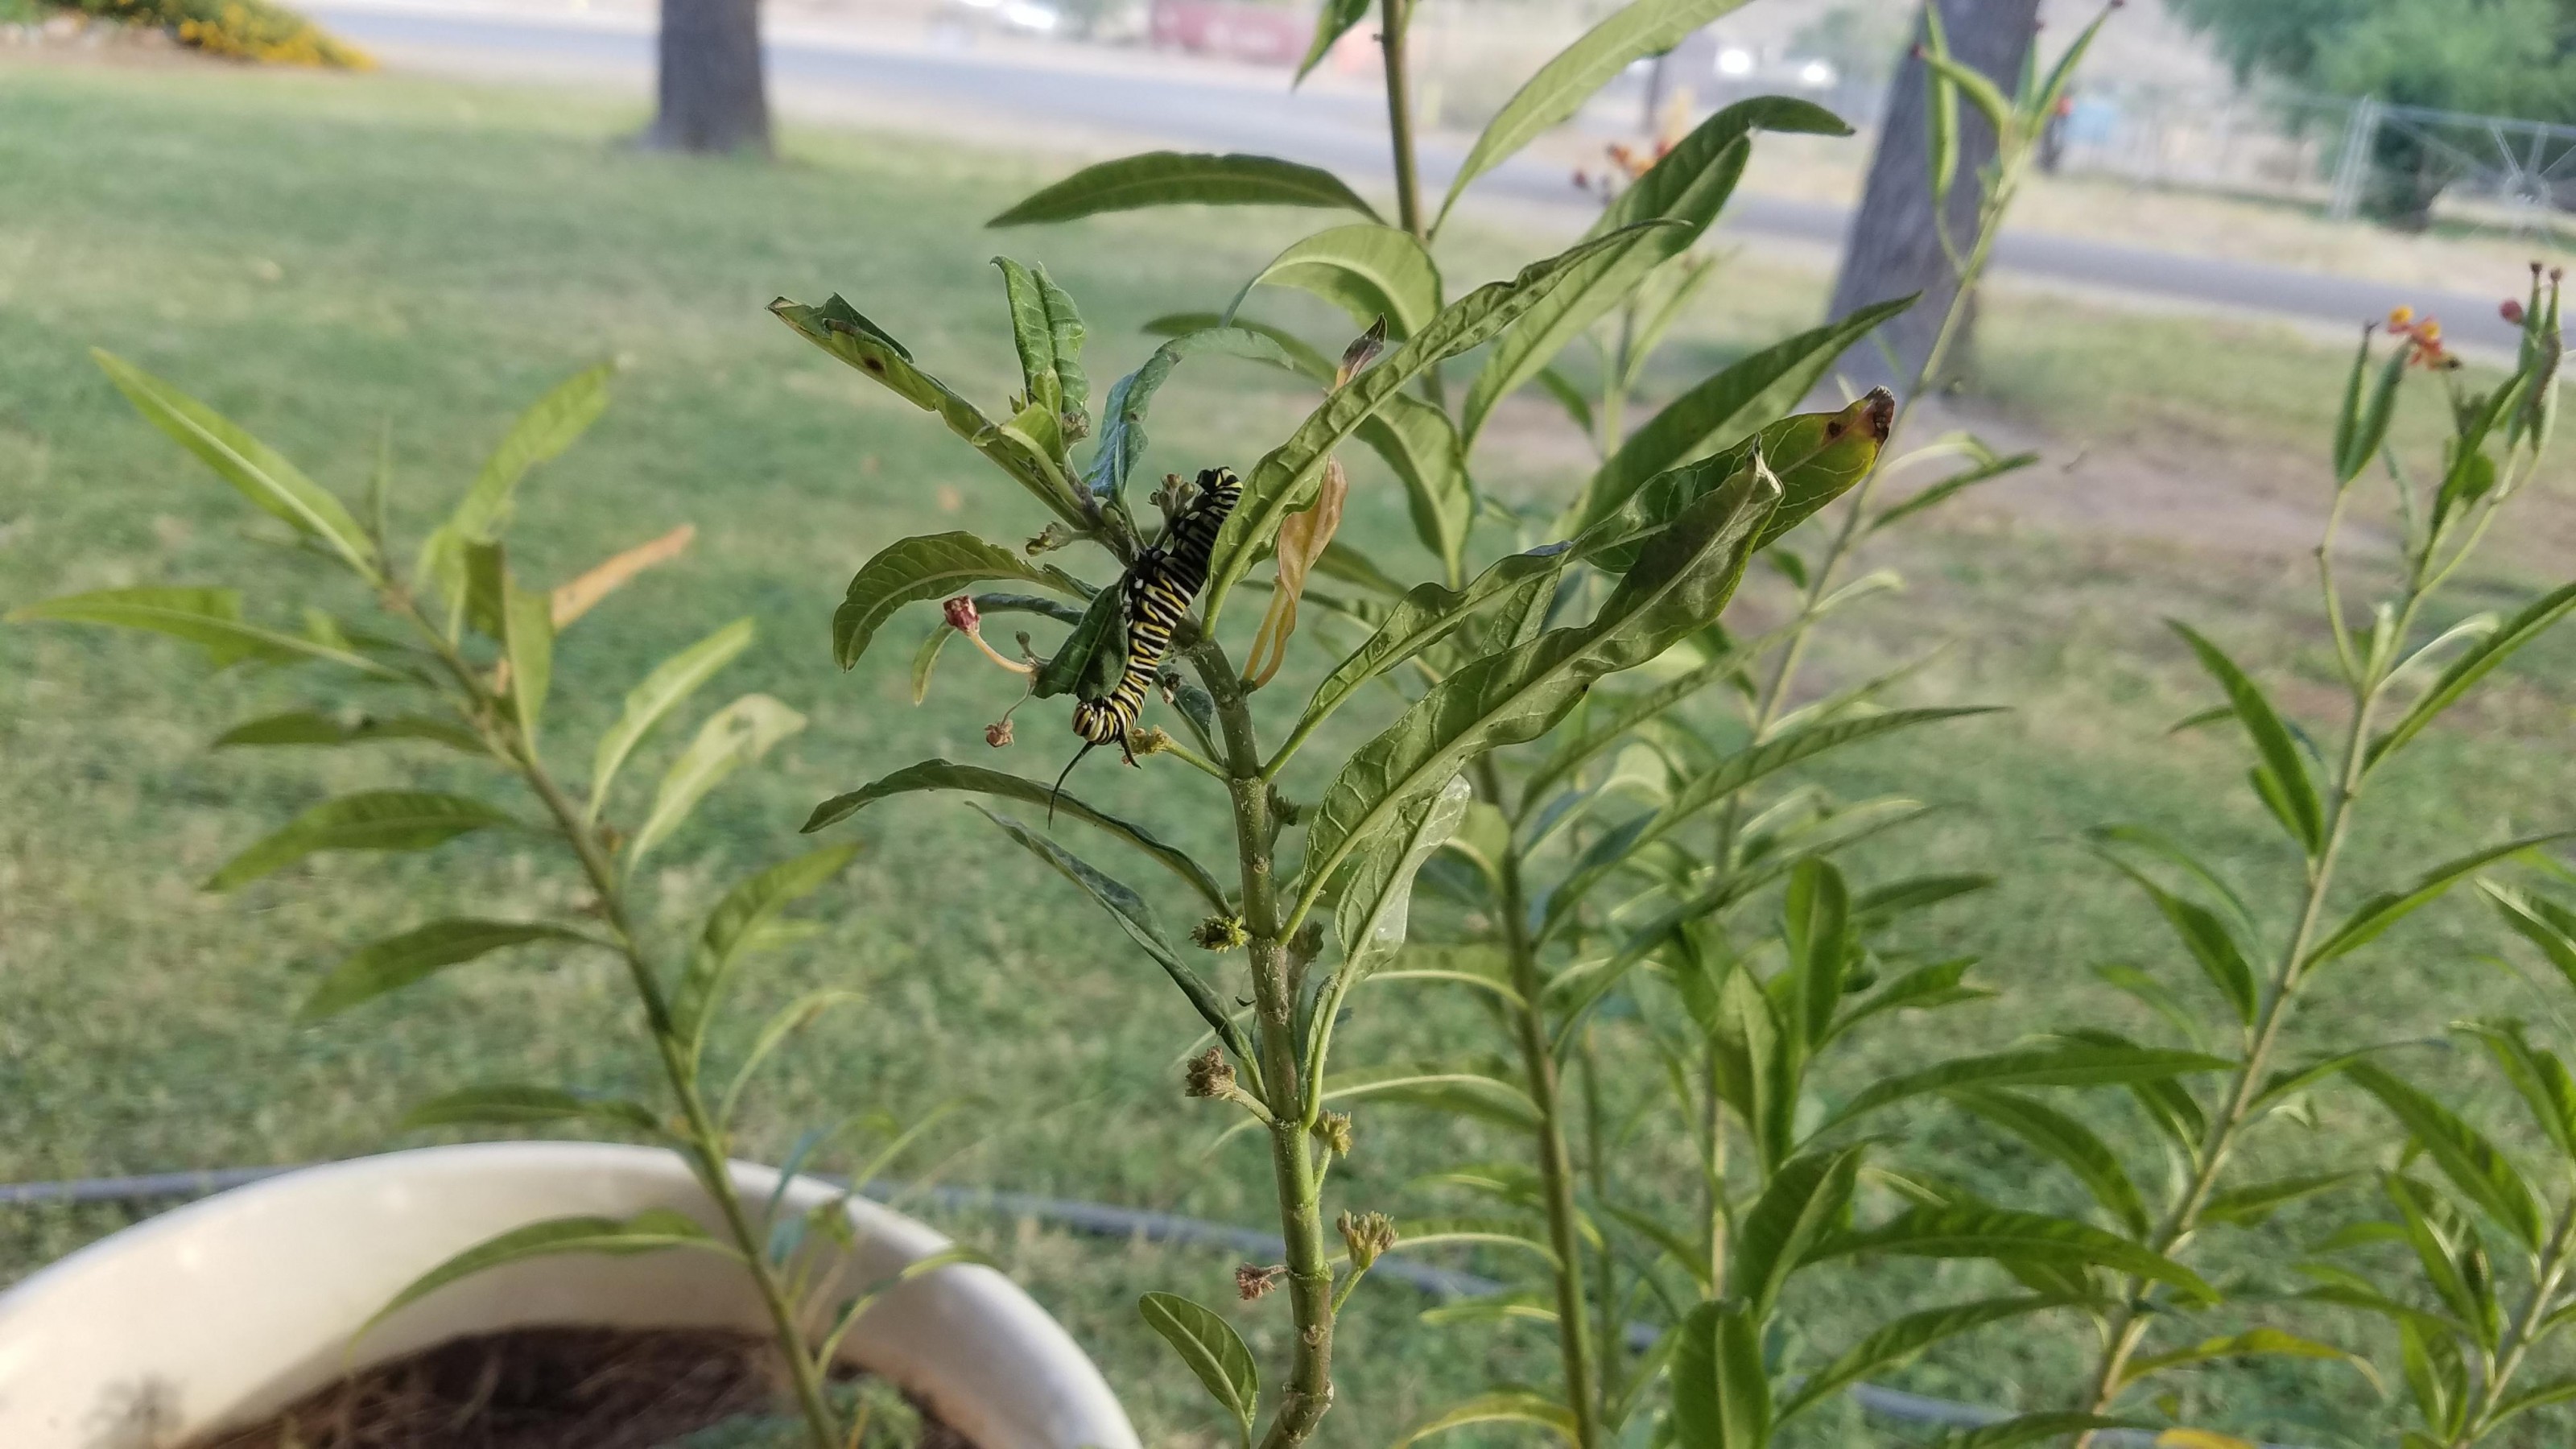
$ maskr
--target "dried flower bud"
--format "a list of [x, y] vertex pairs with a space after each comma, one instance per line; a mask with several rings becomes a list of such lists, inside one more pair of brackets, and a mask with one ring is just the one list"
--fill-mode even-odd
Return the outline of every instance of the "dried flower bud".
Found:
[[1274, 785], [1268, 789], [1267, 807], [1274, 820], [1280, 827], [1291, 827], [1300, 823], [1304, 812], [1304, 807], [1279, 792]]
[[1285, 1266], [1238, 1265], [1235, 1276], [1237, 1294], [1244, 1301], [1256, 1301], [1267, 1293], [1286, 1272]]
[[1241, 948], [1249, 941], [1249, 934], [1241, 917], [1210, 916], [1201, 921], [1191, 932], [1191, 941], [1201, 948], [1213, 952], [1225, 952]]
[[2519, 325], [2525, 320], [2525, 306], [2519, 299], [2507, 298], [2500, 304], [2499, 313], [2503, 320], [2509, 323]]
[[1344, 384], [1367, 366], [1383, 350], [1388, 330], [1387, 318], [1381, 313], [1364, 332], [1349, 344], [1340, 360], [1336, 376], [1336, 388]]
[[989, 747], [998, 748], [1007, 747], [1013, 743], [1013, 732], [1012, 723], [1007, 717], [985, 726], [984, 736]]
[[1346, 1245], [1354, 1272], [1365, 1271], [1380, 1256], [1394, 1247], [1399, 1238], [1395, 1226], [1385, 1214], [1377, 1212], [1355, 1215], [1345, 1212], [1337, 1220], [1337, 1227]]
[[970, 596], [961, 594], [944, 601], [942, 606], [945, 619], [949, 626], [961, 632], [973, 633], [980, 626], [980, 614]]
[[1063, 548], [1073, 541], [1074, 534], [1061, 523], [1050, 521], [1042, 531], [1024, 542], [1023, 549], [1026, 554], [1033, 556]]
[[1133, 754], [1140, 757], [1163, 752], [1171, 748], [1173, 742], [1168, 733], [1157, 727], [1147, 726], [1130, 731], [1128, 743]]
[[1081, 440], [1090, 434], [1090, 419], [1086, 413], [1078, 409], [1069, 409], [1060, 413], [1058, 418], [1059, 426], [1063, 439], [1068, 443]]
[[1314, 1135], [1325, 1142], [1336, 1156], [1348, 1156], [1353, 1146], [1353, 1131], [1350, 1115], [1326, 1111], [1320, 1115], [1312, 1130]]
[[1204, 1053], [1189, 1060], [1185, 1067], [1185, 1096], [1196, 1099], [1212, 1099], [1221, 1097], [1235, 1089], [1235, 1073], [1219, 1049], [1211, 1047]]

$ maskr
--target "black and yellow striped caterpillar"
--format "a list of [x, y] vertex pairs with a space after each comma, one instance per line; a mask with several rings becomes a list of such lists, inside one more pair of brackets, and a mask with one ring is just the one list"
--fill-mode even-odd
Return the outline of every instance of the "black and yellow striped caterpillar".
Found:
[[1135, 761], [1128, 737], [1168, 651], [1173, 631], [1205, 583], [1216, 535], [1241, 496], [1240, 481], [1232, 471], [1219, 468], [1201, 472], [1196, 497], [1170, 521], [1155, 544], [1141, 552], [1123, 579], [1126, 666], [1116, 685], [1104, 696], [1079, 700], [1071, 722], [1088, 747], [1117, 743], [1131, 765]]

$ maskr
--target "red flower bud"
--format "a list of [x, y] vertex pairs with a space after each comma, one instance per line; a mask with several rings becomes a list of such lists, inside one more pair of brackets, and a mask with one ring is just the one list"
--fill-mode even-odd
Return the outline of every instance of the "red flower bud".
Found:
[[973, 632], [979, 627], [980, 616], [970, 596], [960, 594], [943, 602], [943, 610], [947, 624], [961, 632]]
[[2523, 303], [2516, 299], [2507, 298], [2500, 305], [2499, 312], [2504, 321], [2518, 325], [2525, 320], [2525, 309]]

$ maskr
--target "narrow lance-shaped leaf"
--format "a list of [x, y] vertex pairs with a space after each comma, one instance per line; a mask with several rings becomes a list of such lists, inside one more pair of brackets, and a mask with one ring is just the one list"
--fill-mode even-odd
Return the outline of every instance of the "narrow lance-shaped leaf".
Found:
[[224, 891], [258, 879], [314, 853], [337, 850], [406, 851], [427, 849], [466, 833], [516, 823], [508, 814], [479, 800], [435, 792], [388, 790], [353, 793], [314, 806], [284, 827], [234, 857], [205, 883], [205, 890]]
[[1216, 1313], [1186, 1298], [1163, 1292], [1148, 1292], [1139, 1300], [1139, 1311], [1146, 1324], [1163, 1338], [1202, 1384], [1213, 1399], [1235, 1419], [1247, 1438], [1258, 1407], [1258, 1372], [1249, 1350], [1232, 1326]]
[[1421, 1440], [1458, 1428], [1491, 1423], [1526, 1423], [1551, 1431], [1570, 1446], [1576, 1439], [1574, 1415], [1563, 1404], [1526, 1389], [1495, 1390], [1470, 1398], [1409, 1429], [1397, 1439], [1390, 1449], [1405, 1449]]
[[473, 756], [487, 753], [483, 740], [464, 726], [439, 719], [410, 715], [345, 717], [306, 710], [294, 710], [250, 720], [232, 728], [209, 743], [212, 748], [300, 746], [335, 746], [365, 742], [411, 740], [434, 742]]
[[[1911, 296], [1869, 306], [1740, 359], [1682, 394], [1627, 439], [1586, 484], [1557, 530], [1568, 535], [1611, 515], [1652, 478], [1691, 459], [1731, 445], [1797, 404], [1850, 345], [1914, 303]], [[1763, 448], [1777, 470], [1792, 466], [1775, 440]]]
[[242, 622], [240, 593], [233, 589], [147, 586], [87, 592], [24, 605], [0, 617], [10, 623], [46, 621], [98, 624], [159, 633], [204, 647], [210, 664], [220, 669], [245, 660], [280, 662], [309, 659], [340, 665], [377, 678], [398, 680], [410, 677], [399, 670], [346, 648]]
[[614, 778], [630, 754], [653, 729], [699, 687], [749, 646], [755, 637], [755, 622], [747, 617], [734, 621], [660, 663], [626, 695], [620, 716], [602, 736], [595, 751], [586, 812], [595, 821], [603, 809]]
[[802, 828], [807, 834], [826, 828], [880, 801], [902, 794], [929, 791], [958, 791], [1053, 807], [1058, 814], [1086, 823], [1136, 848], [1189, 885], [1216, 911], [1230, 911], [1223, 888], [1204, 867], [1146, 827], [1099, 810], [1070, 795], [1059, 794], [1044, 783], [985, 768], [935, 759], [913, 764], [818, 805]]
[[447, 967], [468, 962], [503, 948], [540, 942], [601, 944], [576, 931], [550, 924], [472, 919], [448, 919], [433, 922], [362, 948], [342, 962], [310, 994], [296, 1012], [298, 1021], [315, 1021], [415, 983]]
[[1822, 1368], [1810, 1373], [1780, 1409], [1778, 1418], [1783, 1421], [1823, 1402], [1855, 1382], [1905, 1364], [1936, 1343], [1985, 1326], [2056, 1308], [2082, 1306], [2085, 1300], [2057, 1296], [2039, 1295], [1968, 1302], [1905, 1314], [1874, 1330]]
[[1744, 1298], [1754, 1319], [1767, 1322], [1789, 1278], [1803, 1262], [1809, 1249], [1837, 1225], [1849, 1205], [1865, 1149], [1854, 1146], [1821, 1153], [1802, 1154], [1779, 1165], [1738, 1224], [1728, 1285], [1730, 1292]]
[[1969, 489], [2036, 464], [2041, 456], [2033, 451], [1986, 458], [1947, 476], [1883, 510], [1869, 520], [1868, 530], [1874, 533], [1906, 518], [1922, 513], [1950, 500]]
[[2145, 1239], [2151, 1227], [2145, 1200], [2112, 1148], [2080, 1121], [2041, 1102], [2014, 1093], [1977, 1088], [1953, 1089], [1949, 1097], [1968, 1111], [2007, 1132], [2071, 1171], [2099, 1205], [2112, 1214], [2133, 1238]]
[[2405, 891], [2380, 893], [2363, 902], [2336, 930], [2310, 952], [2299, 968], [2303, 974], [2369, 943], [2415, 910], [2439, 898], [2458, 882], [2488, 864], [2567, 837], [2573, 832], [2560, 831], [2526, 837], [2466, 854], [2434, 868]]
[[[1792, 415], [1767, 426], [1730, 449], [1656, 475], [1617, 506], [1585, 526], [1578, 537], [1590, 540], [1623, 535], [1629, 542], [1613, 545], [1597, 544], [1587, 552], [1595, 566], [1611, 573], [1625, 572], [1637, 541], [1666, 523], [1720, 481], [1733, 478], [1758, 460], [1781, 480], [1783, 496], [1755, 543], [1757, 549], [1768, 546], [1859, 483], [1873, 469], [1892, 426], [1896, 403], [1883, 387], [1834, 412]], [[1855, 590], [1876, 587], [1867, 579], [1847, 585], [1819, 606], [1819, 611]]]
[[1267, 205], [1348, 209], [1376, 221], [1375, 210], [1329, 171], [1265, 156], [1160, 151], [1097, 163], [1030, 195], [986, 223], [995, 227], [1061, 222], [1099, 214], [1173, 205]]
[[465, 1125], [529, 1126], [569, 1120], [589, 1121], [661, 1136], [666, 1130], [651, 1108], [632, 1101], [525, 1083], [487, 1083], [444, 1094], [409, 1108], [399, 1124], [403, 1130]]
[[2214, 913], [2196, 903], [2170, 893], [2120, 859], [2104, 851], [2104, 858], [2132, 879], [2158, 908], [2179, 940], [2209, 980], [2225, 998], [2242, 1025], [2251, 1027], [2256, 1014], [2259, 994], [2254, 970], [2225, 924]]
[[[917, 407], [937, 414], [952, 433], [969, 443], [1062, 520], [1078, 529], [1091, 523], [1070, 481], [1061, 475], [1046, 448], [1033, 446], [1025, 430], [996, 424], [962, 395], [918, 366], [903, 345], [837, 295], [816, 307], [777, 298], [770, 304], [770, 312], [821, 349], [870, 376]], [[1044, 415], [1047, 428], [1053, 430], [1052, 414]]]
[[2208, 1339], [2177, 1349], [2131, 1359], [2119, 1378], [2119, 1387], [2135, 1384], [2169, 1368], [2219, 1361], [2260, 1357], [2284, 1357], [2339, 1361], [2355, 1367], [2376, 1389], [2381, 1387], [2378, 1373], [2368, 1360], [2342, 1349], [2275, 1328], [2263, 1327]]
[[854, 575], [833, 618], [834, 657], [844, 670], [854, 666], [884, 623], [902, 606], [958, 592], [973, 584], [995, 579], [1025, 581], [1085, 600], [1090, 592], [1058, 568], [1030, 563], [1019, 551], [994, 544], [968, 532], [955, 531], [903, 539], [874, 554]]
[[1817, 1130], [1827, 1130], [1894, 1103], [1931, 1092], [1967, 1087], [2116, 1085], [2169, 1078], [2188, 1073], [2225, 1070], [2234, 1064], [2223, 1058], [2193, 1052], [2072, 1042], [2066, 1046], [2017, 1050], [1954, 1059], [1935, 1066], [1882, 1078], [1852, 1097]]
[[91, 349], [93, 358], [113, 383], [145, 418], [194, 454], [254, 504], [332, 549], [371, 585], [382, 580], [374, 543], [340, 500], [300, 472], [293, 464], [203, 403], [154, 376], [101, 349]]
[[1627, 242], [1626, 232], [1586, 241], [1529, 267], [1510, 280], [1486, 284], [1450, 306], [1402, 346], [1331, 394], [1280, 447], [1264, 457], [1245, 480], [1242, 500], [1224, 523], [1215, 546], [1203, 612], [1212, 627], [1230, 590], [1269, 544], [1282, 518], [1307, 505], [1326, 459], [1390, 396], [1437, 362], [1482, 344], [1502, 332], [1573, 275], [1583, 261], [1600, 250]]
[[2541, 597], [2454, 660], [2396, 724], [2373, 740], [2366, 755], [2365, 768], [2372, 768], [2419, 735], [2435, 719], [2511, 655], [2541, 635], [2576, 608], [2576, 583], [2569, 583]]
[[1463, 443], [1445, 411], [1412, 394], [1398, 393], [1385, 400], [1379, 412], [1362, 423], [1354, 436], [1384, 460], [1406, 490], [1408, 513], [1418, 539], [1442, 563], [1450, 578], [1463, 574], [1466, 542], [1477, 508], [1476, 494], [1465, 464]]
[[540, 1257], [577, 1253], [625, 1255], [685, 1246], [736, 1257], [687, 1214], [658, 1207], [625, 1219], [593, 1216], [550, 1219], [507, 1231], [455, 1255], [404, 1287], [352, 1337], [360, 1337], [403, 1308], [452, 1283], [507, 1264]]
[[2218, 1297], [2210, 1285], [2186, 1267], [2115, 1234], [2066, 1219], [1980, 1206], [1913, 1209], [1878, 1227], [1839, 1235], [1816, 1246], [1811, 1256], [1814, 1261], [1871, 1252], [1934, 1258], [1977, 1258], [2108, 1269], [2171, 1285], [2191, 1297], [2210, 1302]]
[[1696, 1307], [1681, 1326], [1681, 1344], [1668, 1370], [1672, 1388], [1671, 1424], [1678, 1449], [1763, 1449], [1769, 1443], [1773, 1419], [1769, 1383], [1762, 1350], [1763, 1324], [1741, 1307], [1713, 1301]]
[[1229, 317], [1255, 287], [1266, 284], [1299, 288], [1341, 308], [1360, 329], [1383, 317], [1388, 325], [1387, 335], [1399, 342], [1427, 324], [1440, 308], [1440, 272], [1422, 244], [1408, 233], [1385, 225], [1362, 223], [1328, 229], [1291, 244], [1245, 284], [1227, 310]]
[[1639, 0], [1618, 10], [1559, 53], [1522, 86], [1487, 125], [1456, 172], [1433, 225], [1435, 233], [1468, 185], [1547, 131], [1573, 116], [1599, 88], [1640, 58], [1668, 51], [1711, 21], [1741, 5], [1745, 0]]
[[498, 538], [511, 517], [516, 489], [530, 470], [570, 448], [605, 410], [614, 365], [603, 363], [573, 375], [544, 395], [515, 421], [446, 521], [424, 539], [415, 568], [415, 578], [433, 585], [451, 602], [458, 597], [464, 581], [464, 547]]
[[672, 995], [673, 1029], [694, 1059], [703, 1046], [705, 1034], [734, 965], [784, 909], [839, 875], [861, 850], [858, 844], [843, 844], [816, 849], [769, 867], [734, 886], [705, 919], [699, 940]]
[[1088, 384], [1078, 360], [1086, 332], [1070, 297], [1040, 269], [1033, 270], [1007, 257], [994, 257], [993, 263], [1004, 275], [1015, 344], [1021, 360], [1024, 398], [1061, 416], [1088, 414]]
[[1106, 587], [1095, 593], [1077, 624], [1030, 678], [1030, 697], [1045, 699], [1070, 694], [1086, 697], [1105, 695], [1125, 662], [1121, 628], [1125, 613], [1125, 590]]
[[807, 718], [767, 694], [753, 694], [740, 697], [708, 718], [690, 744], [664, 774], [651, 807], [625, 854], [624, 869], [631, 875], [646, 854], [680, 826], [706, 794], [744, 765], [760, 759], [774, 745], [804, 728]]
[[1335, 919], [1344, 959], [1318, 996], [1304, 1030], [1304, 1078], [1311, 1094], [1321, 1086], [1335, 1022], [1347, 994], [1406, 943], [1414, 881], [1423, 864], [1452, 837], [1472, 802], [1473, 793], [1463, 774], [1423, 801], [1372, 849], [1354, 855], [1345, 870]]
[[1600, 676], [1647, 661], [1717, 617], [1739, 582], [1752, 539], [1777, 502], [1778, 481], [1759, 468], [1694, 504], [1662, 534], [1656, 536], [1590, 622], [1548, 632], [1531, 643], [1476, 661], [1448, 677], [1350, 760], [1326, 791], [1308, 827], [1305, 888], [1310, 900], [1360, 838], [1382, 827], [1415, 799], [1444, 785], [1469, 760], [1488, 749], [1533, 738], [1551, 728]]
[[2530, 1189], [2508, 1158], [2476, 1129], [2416, 1087], [2372, 1062], [2359, 1060], [2344, 1068], [2345, 1075], [2377, 1098], [2423, 1146], [2453, 1185], [2515, 1236], [2525, 1248], [2537, 1254], [2548, 1231], [2540, 1208]]
[[1581, 274], [1562, 286], [1497, 344], [1470, 388], [1461, 417], [1461, 430], [1471, 448], [1493, 406], [1528, 383], [1588, 328], [1635, 294], [1653, 272], [1694, 245], [1716, 218], [1742, 175], [1755, 131], [1848, 136], [1850, 128], [1830, 113], [1806, 101], [1775, 96], [1754, 98], [1725, 107], [1694, 128], [1616, 198], [1588, 235], [1606, 235], [1658, 217], [1681, 225], [1633, 233], [1625, 244], [1594, 254], [1582, 264]]
[[1240, 326], [1212, 325], [1187, 331], [1158, 348], [1142, 366], [1113, 384], [1103, 407], [1096, 448], [1084, 478], [1091, 496], [1102, 501], [1123, 499], [1126, 482], [1148, 446], [1144, 421], [1154, 396], [1182, 360], [1198, 353], [1215, 352], [1296, 369], [1297, 361], [1270, 334]]
[[2254, 744], [2260, 761], [2259, 773], [2276, 784], [2288, 812], [2287, 823], [2311, 855], [2323, 845], [2323, 815], [2316, 788], [2293, 737], [2258, 686], [2225, 653], [2198, 632], [2178, 621], [2168, 621], [2226, 692], [2230, 706]]
[[1197, 971], [1185, 963], [1166, 938], [1152, 909], [1137, 892], [1017, 821], [997, 815], [970, 801], [969, 806], [1092, 897], [1171, 979], [1211, 1029], [1243, 1063], [1257, 1062], [1246, 1040], [1213, 987]]

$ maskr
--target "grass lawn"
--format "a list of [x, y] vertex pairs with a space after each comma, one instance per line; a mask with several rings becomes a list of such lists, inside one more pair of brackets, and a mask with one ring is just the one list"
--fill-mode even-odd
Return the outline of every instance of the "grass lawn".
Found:
[[[989, 406], [1015, 384], [992, 251], [1044, 262], [1084, 306], [1100, 383], [1144, 358], [1138, 324], [1170, 309], [1218, 307], [1306, 218], [1178, 212], [995, 235], [979, 222], [1050, 176], [1035, 164], [886, 137], [795, 134], [777, 166], [671, 160], [618, 146], [639, 118], [604, 103], [532, 91], [196, 68], [50, 70], [5, 62], [0, 81], [0, 607], [119, 583], [242, 583], [271, 621], [360, 604], [306, 560], [248, 542], [239, 501], [128, 409], [83, 355], [103, 345], [199, 394], [332, 485], [355, 494], [389, 429], [398, 532], [436, 520], [521, 405], [601, 356], [624, 364], [609, 415], [524, 490], [513, 562], [546, 581], [690, 520], [700, 541], [566, 636], [549, 729], [584, 745], [649, 665], [735, 616], [756, 617], [761, 641], [717, 686], [770, 691], [813, 725], [708, 803], [646, 893], [656, 927], [685, 932], [726, 882], [782, 855], [815, 800], [920, 758], [989, 759], [978, 729], [1010, 702], [1006, 681], [952, 649], [927, 708], [910, 707], [907, 665], [931, 615], [913, 610], [848, 677], [830, 667], [826, 619], [856, 564], [900, 535], [962, 527], [1016, 539], [1041, 520], [937, 426], [769, 320], [767, 300], [841, 292]], [[1933, 868], [1995, 871], [1999, 890], [1928, 919], [1926, 942], [1980, 955], [2009, 1004], [1879, 1033], [1853, 1069], [1940, 1057], [2080, 1016], [2154, 1030], [2085, 969], [2110, 958], [2185, 971], [2146, 909], [2071, 843], [2082, 826], [2118, 818], [2164, 825], [2273, 888], [2286, 867], [2220, 733], [2163, 734], [2211, 694], [2157, 620], [2191, 615], [2313, 711], [2329, 676], [2300, 558], [2343, 357], [2266, 326], [2113, 316], [2005, 292], [1988, 314], [1972, 418], [2043, 446], [2048, 465], [1883, 550], [1911, 592], [1858, 607], [1818, 652], [1820, 690], [1939, 647], [1913, 696], [2015, 708], [1842, 757], [1819, 778], [1843, 793], [1901, 792], [1944, 807], [1929, 823], [1855, 857], [1864, 879]], [[625, 994], [605, 965], [479, 966], [315, 1029], [289, 1024], [291, 1003], [345, 949], [441, 913], [508, 914], [564, 905], [572, 887], [534, 846], [469, 843], [428, 856], [327, 858], [229, 896], [195, 888], [230, 853], [327, 792], [410, 781], [475, 790], [478, 774], [420, 753], [207, 751], [225, 726], [306, 699], [293, 675], [209, 674], [181, 645], [56, 626], [0, 631], [0, 1181], [320, 1159], [404, 1144], [390, 1126], [408, 1100], [488, 1077], [650, 1088], [647, 1065], [617, 1037]], [[1179, 1098], [1177, 1063], [1198, 1027], [1183, 1001], [1085, 903], [958, 805], [920, 798], [860, 818], [867, 850], [814, 937], [752, 973], [734, 1027], [822, 984], [866, 992], [792, 1051], [755, 1110], [748, 1151], [777, 1158], [804, 1126], [859, 1107], [914, 1114], [959, 1093], [986, 1100], [951, 1178], [1265, 1224], [1267, 1172], [1249, 1138], [1209, 1151], [1218, 1117]], [[2444, 854], [2576, 816], [2576, 765], [2560, 747], [2576, 641], [2533, 648], [2383, 795], [2351, 858], [2356, 897]], [[1132, 1314], [1143, 1287], [1227, 1301], [1232, 1261], [967, 1217], [947, 1225], [995, 1250], [1104, 1362], [1149, 1442], [1218, 1442], [1203, 1401]], [[1406, 1289], [1372, 1287], [1346, 1329], [1331, 1444], [1375, 1445], [1456, 1396], [1552, 1371], [1543, 1342], [1508, 1328], [1420, 1329]], [[2494, 947], [2484, 918], [2457, 904], [2421, 915], [2321, 990], [2305, 1034], [2355, 1041], [2421, 1035], [2468, 1013], [2534, 1009], [2474, 954]], [[1155, 409], [1151, 470], [1251, 462], [1306, 406], [1259, 371], [1186, 367]], [[2233, 1429], [2312, 1443], [2366, 1431], [2380, 1412], [2345, 1369], [2215, 1371], [2189, 1389], [2185, 1411]], [[1824, 279], [1776, 262], [1745, 261], [1680, 334], [1660, 387], [1813, 320]], [[1974, 1339], [1908, 1372], [1904, 1386], [2038, 1408], [2065, 1392], [2071, 1336], [2051, 1327]], [[1390, 1112], [1365, 1116], [1334, 1205], [1426, 1213], [1410, 1179], [1506, 1145]], [[1996, 1196], [2072, 1208], [2074, 1191], [1990, 1136], [1927, 1109], [1891, 1153], [1984, 1182]], [[1432, 995], [1363, 1017], [1337, 1044], [1350, 1062], [1484, 1051], [1494, 1033], [1474, 1004]], [[1202, 779], [1092, 761], [1081, 788], [1221, 859]], [[1498, 489], [1563, 490], [1585, 454], [1534, 406], [1504, 419], [1486, 463]], [[2469, 594], [2509, 606], [2568, 555], [2564, 498], [2548, 496]], [[0, 1215], [0, 1281], [123, 1224], [119, 1211]], [[1928, 1279], [1955, 1293], [1987, 1269], [1857, 1274], [1805, 1316], [1815, 1345]], [[2328, 1094], [2310, 1127], [2261, 1139], [2286, 1171], [2388, 1135], [2371, 1108]], [[2338, 1218], [2331, 1203], [2212, 1247], [2228, 1264], [2278, 1263]], [[1387, 558], [1410, 556], [1400, 501], [1368, 471], [1346, 536]], [[1007, 767], [1050, 775], [1071, 747], [1057, 708], [1031, 706]], [[1470, 233], [1453, 255], [1452, 295], [1527, 249]], [[1286, 1320], [1274, 1302], [1237, 1316], [1269, 1364]], [[2456, 1096], [2485, 1080], [2463, 1060], [2426, 1059]], [[1812, 1442], [1859, 1442], [1862, 1420], [1825, 1413]], [[1355, 717], [1307, 752], [1318, 763], [1363, 737]], [[1678, 1159], [1675, 1122], [1638, 1169]], [[676, 737], [628, 773], [655, 775]]]

